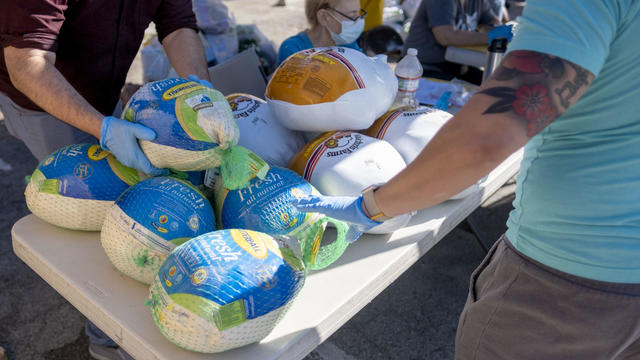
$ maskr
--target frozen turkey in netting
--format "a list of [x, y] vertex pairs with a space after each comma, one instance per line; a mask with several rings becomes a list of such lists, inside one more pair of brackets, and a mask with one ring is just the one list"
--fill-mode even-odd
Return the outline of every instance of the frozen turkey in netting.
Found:
[[[370, 186], [386, 182], [406, 167], [405, 163], [401, 155], [386, 141], [373, 138], [360, 133], [348, 131], [327, 132], [319, 136], [302, 148], [292, 160], [289, 167], [301, 175], [314, 186], [324, 195], [341, 196], [359, 196], [364, 189]], [[393, 218], [366, 232], [373, 233], [390, 233], [406, 225], [411, 217], [408, 213]]]
[[380, 58], [370, 58], [356, 50], [340, 47], [331, 47], [302, 50], [290, 56], [279, 66], [268, 83], [265, 95], [267, 100], [278, 120], [289, 129], [305, 131], [321, 131], [366, 129], [391, 106], [397, 91], [397, 80], [391, 68]]
[[120, 195], [130, 186], [138, 182], [139, 178], [136, 170], [123, 165], [110, 153], [102, 149], [99, 145], [85, 144], [78, 144], [61, 148], [44, 159], [33, 172], [25, 191], [26, 204], [32, 213], [45, 221], [58, 226], [75, 230], [96, 231], [100, 230], [109, 208]]
[[305, 279], [304, 265], [285, 244], [266, 234], [248, 230], [231, 229], [214, 231], [197, 237], [177, 247], [162, 265], [150, 288], [151, 310], [154, 322], [167, 339], [179, 346], [189, 350], [207, 353], [219, 352], [257, 342], [269, 334], [283, 316], [302, 287]]
[[115, 267], [126, 275], [146, 284], [151, 284], [160, 266], [174, 248], [194, 237], [215, 230], [215, 219], [212, 207], [204, 195], [187, 181], [166, 177], [155, 177], [140, 182], [125, 191], [110, 208], [101, 231], [101, 243], [108, 257]]
[[[248, 229], [263, 232], [273, 236], [285, 235], [291, 238], [299, 248], [302, 259], [308, 269], [316, 270], [328, 266], [340, 257], [350, 242], [355, 241], [356, 232], [349, 232], [349, 226], [344, 222], [330, 218], [318, 213], [301, 213], [289, 202], [293, 199], [313, 195], [321, 195], [316, 189], [299, 175], [288, 169], [277, 167], [271, 167], [264, 179], [253, 178], [245, 189], [229, 190], [217, 184], [215, 192], [216, 211], [220, 228], [237, 228]], [[335, 228], [335, 237], [333, 232], [325, 234], [328, 224]]]
[[222, 175], [228, 187], [235, 188], [244, 186], [252, 174], [258, 173], [261, 177], [268, 168], [265, 162], [243, 147], [237, 145], [239, 136], [239, 132], [235, 119], [228, 102], [220, 92], [191, 80], [176, 78], [171, 78], [143, 85], [131, 98], [123, 111], [123, 119], [147, 126], [156, 132], [157, 137], [153, 141], [140, 140], [140, 147], [153, 165], [160, 168], [169, 168], [182, 171], [204, 170], [220, 166]]
[[[453, 115], [444, 111], [430, 108], [406, 109], [400, 109], [387, 112], [376, 121], [365, 133], [370, 136], [387, 141], [400, 153], [407, 164], [411, 163], [415, 159], [441, 128]], [[453, 195], [450, 199], [461, 199], [471, 194], [479, 188], [477, 184], [473, 184], [466, 189], [457, 194]]]
[[287, 129], [277, 120], [267, 102], [252, 95], [239, 93], [226, 96], [237, 122], [240, 132], [240, 136], [238, 144], [247, 148], [259, 156], [269, 164], [279, 166], [286, 166], [291, 158], [304, 144], [303, 135], [299, 132]]

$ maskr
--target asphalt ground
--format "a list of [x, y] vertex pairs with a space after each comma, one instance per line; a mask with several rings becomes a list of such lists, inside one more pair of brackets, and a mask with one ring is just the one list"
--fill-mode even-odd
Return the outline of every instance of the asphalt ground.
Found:
[[[460, 227], [455, 229], [355, 316], [315, 350], [307, 356], [307, 360], [374, 359], [453, 359], [454, 340], [458, 317], [467, 295], [469, 276], [485, 254], [470, 232]], [[85, 317], [12, 253], [10, 232], [12, 225], [19, 219], [29, 213], [24, 200], [25, 177], [37, 166], [37, 162], [22, 143], [8, 134], [4, 122], [0, 120], [0, 298], [0, 345], [10, 360], [71, 360], [91, 359], [87, 351], [88, 340], [84, 333]], [[287, 0], [287, 7], [274, 7], [265, 0], [233, 0], [225, 2], [233, 12], [238, 23], [255, 23], [277, 45], [286, 38], [304, 28], [303, 0]], [[511, 180], [470, 216], [480, 226], [483, 236], [492, 243], [505, 231], [505, 224], [513, 199], [514, 184]], [[136, 60], [128, 78], [130, 82], [141, 82], [141, 65]]]

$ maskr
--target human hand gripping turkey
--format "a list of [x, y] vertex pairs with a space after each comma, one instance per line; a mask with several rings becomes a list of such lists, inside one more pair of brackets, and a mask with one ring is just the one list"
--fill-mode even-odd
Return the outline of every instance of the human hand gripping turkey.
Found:
[[143, 125], [134, 123], [111, 116], [103, 118], [100, 136], [100, 146], [104, 149], [111, 152], [123, 165], [134, 168], [151, 176], [168, 175], [168, 170], [154, 167], [150, 162], [139, 146], [138, 139], [153, 141], [156, 137], [156, 133], [151, 129]]
[[353, 242], [358, 239], [361, 234], [382, 223], [370, 219], [364, 212], [362, 202], [362, 195], [357, 197], [347, 196], [320, 196], [312, 195], [301, 198], [292, 198], [291, 203], [299, 212], [315, 212], [324, 214], [329, 217], [347, 222], [351, 225], [347, 238], [348, 242]]

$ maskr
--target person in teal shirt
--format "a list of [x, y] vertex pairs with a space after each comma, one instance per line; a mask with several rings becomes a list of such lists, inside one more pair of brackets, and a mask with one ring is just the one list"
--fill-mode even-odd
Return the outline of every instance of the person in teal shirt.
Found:
[[507, 223], [508, 230], [494, 245], [484, 260], [472, 275], [467, 302], [460, 317], [456, 339], [456, 359], [640, 359], [640, 87], [640, 40], [640, 1], [630, 0], [581, 1], [577, 0], [528, 0], [508, 51], [498, 68], [461, 110], [444, 126], [417, 158], [389, 182], [358, 197], [312, 197], [293, 201], [299, 210], [318, 212], [337, 219], [348, 221], [363, 231], [392, 216], [438, 204], [482, 177], [524, 145], [524, 156], [518, 177], [514, 206]]
[[309, 25], [308, 29], [286, 39], [279, 48], [277, 65], [296, 52], [315, 47], [342, 46], [362, 51], [356, 42], [364, 28], [364, 18], [367, 14], [360, 7], [359, 0], [305, 0], [305, 14]]

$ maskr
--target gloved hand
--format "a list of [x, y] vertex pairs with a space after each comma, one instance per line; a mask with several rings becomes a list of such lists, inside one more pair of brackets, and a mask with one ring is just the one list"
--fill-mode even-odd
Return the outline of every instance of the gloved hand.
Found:
[[346, 196], [342, 197], [336, 196], [316, 196], [313, 195], [298, 199], [293, 197], [291, 204], [295, 206], [299, 212], [316, 212], [324, 214], [329, 217], [344, 221], [349, 223], [359, 231], [364, 232], [382, 223], [370, 219], [364, 212], [362, 208], [362, 196], [356, 197], [352, 197]]
[[208, 81], [199, 79], [197, 76], [193, 75], [190, 75], [186, 78], [189, 80], [199, 83], [204, 86], [214, 89], [213, 85]]
[[112, 116], [104, 117], [101, 128], [100, 139], [100, 146], [104, 149], [110, 151], [123, 165], [134, 168], [152, 176], [164, 175], [168, 175], [168, 170], [164, 169], [159, 169], [153, 166], [140, 148], [138, 143], [138, 139], [147, 140], [151, 141], [155, 139], [156, 135], [153, 130], [142, 125], [129, 122]]
[[489, 44], [491, 44], [494, 39], [501, 38], [506, 38], [508, 43], [512, 40], [513, 34], [513, 25], [500, 25], [502, 26], [497, 26], [492, 29], [488, 34], [489, 38]]

